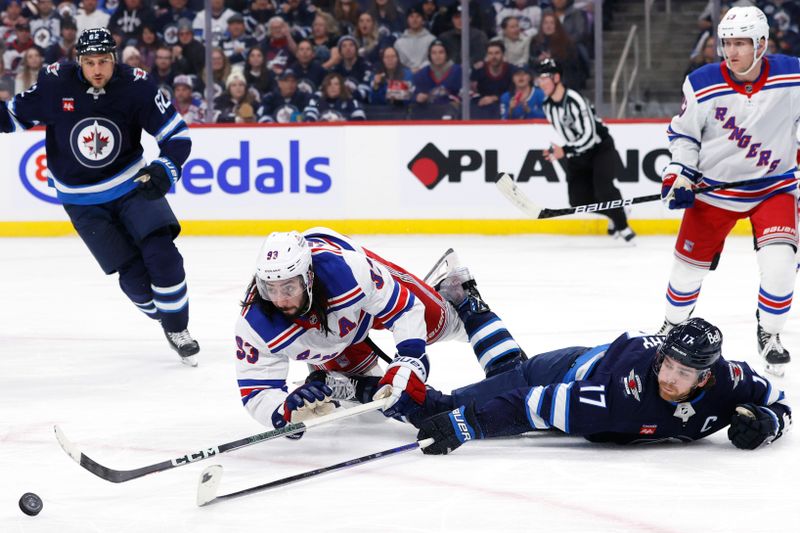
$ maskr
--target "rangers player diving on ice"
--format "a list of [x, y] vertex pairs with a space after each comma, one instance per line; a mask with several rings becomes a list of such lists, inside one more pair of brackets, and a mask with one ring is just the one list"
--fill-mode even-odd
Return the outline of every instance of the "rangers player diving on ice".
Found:
[[[780, 337], [792, 303], [796, 271], [797, 228], [796, 131], [800, 114], [800, 58], [781, 55], [766, 55], [769, 27], [764, 13], [756, 7], [732, 7], [718, 25], [718, 47], [724, 61], [707, 65], [689, 74], [683, 85], [684, 99], [681, 112], [673, 118], [668, 130], [671, 159], [662, 176], [662, 198], [670, 209], [685, 209], [675, 247], [674, 262], [667, 289], [665, 321], [659, 333], [665, 333], [691, 315], [699, 295], [704, 277], [717, 266], [727, 236], [738, 220], [749, 219], [752, 225], [757, 259], [760, 271], [760, 285], [757, 297], [757, 346], [769, 372], [782, 376], [791, 358]], [[694, 189], [699, 186], [734, 182], [766, 177], [763, 183], [711, 192], [695, 197]]]
[[[0, 132], [12, 132], [26, 130], [38, 124], [46, 125], [47, 177], [77, 232], [106, 274], [118, 273], [121, 290], [146, 315], [159, 322], [172, 348], [177, 351], [183, 363], [195, 367], [199, 345], [188, 333], [189, 306], [183, 259], [173, 242], [180, 231], [180, 225], [164, 196], [181, 175], [181, 167], [192, 149], [188, 129], [180, 115], [143, 70], [116, 63], [115, 42], [107, 28], [96, 28], [83, 31], [76, 44], [77, 63], [50, 64], [40, 71], [36, 84], [7, 103], [0, 101]], [[143, 129], [154, 137], [160, 150], [159, 157], [147, 164], [142, 156], [141, 135]]]
[[[389, 397], [389, 404], [384, 409], [385, 416], [396, 416], [423, 402], [430, 367], [425, 345], [444, 340], [467, 338], [460, 316], [470, 310], [453, 306], [442, 296], [444, 275], [449, 272], [472, 294], [478, 295], [474, 280], [465, 268], [456, 266], [455, 254], [449, 252], [440, 261], [441, 270], [434, 268], [430, 286], [401, 267], [360, 246], [350, 239], [328, 228], [313, 228], [303, 232], [273, 233], [266, 238], [258, 255], [255, 274], [248, 287], [236, 328], [237, 377], [243, 404], [250, 414], [262, 424], [278, 428], [326, 413], [335, 407], [330, 401], [333, 397], [368, 402], [375, 398]], [[498, 318], [481, 333], [469, 336], [484, 371], [488, 377], [524, 360], [524, 355]], [[370, 329], [389, 329], [393, 334], [397, 354], [384, 373], [377, 363], [378, 356], [366, 339]], [[304, 384], [289, 392], [287, 381], [290, 361], [306, 362], [314, 371]], [[358, 387], [348, 376], [374, 376], [367, 387]], [[490, 318], [495, 315], [478, 299], [466, 303], [481, 305], [482, 316]]]

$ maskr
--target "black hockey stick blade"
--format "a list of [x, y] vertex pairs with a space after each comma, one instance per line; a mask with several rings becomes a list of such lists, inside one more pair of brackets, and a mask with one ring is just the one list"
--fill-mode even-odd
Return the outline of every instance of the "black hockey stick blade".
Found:
[[324, 474], [336, 471], [416, 449], [426, 447], [433, 443], [434, 439], [426, 439], [335, 464], [250, 487], [226, 494], [216, 495], [222, 476], [223, 470], [221, 465], [213, 465], [205, 469], [200, 476], [197, 493], [197, 505], [201, 507], [222, 501], [232, 499], [294, 483]]
[[115, 483], [126, 482], [153, 473], [160, 472], [209, 458], [213, 456], [231, 451], [258, 443], [298, 433], [319, 425], [383, 408], [387, 402], [386, 398], [345, 409], [338, 409], [327, 415], [264, 432], [189, 453], [179, 457], [145, 466], [128, 470], [118, 470], [103, 465], [92, 459], [85, 454], [73, 443], [66, 436], [58, 426], [54, 426], [56, 438], [64, 451], [83, 468], [103, 479]]
[[387, 363], [392, 363], [393, 359], [385, 352], [368, 336], [363, 340], [379, 357]]
[[[644, 203], [661, 200], [661, 194], [654, 194], [631, 198], [587, 204], [573, 207], [556, 209], [542, 208], [536, 204], [518, 188], [509, 174], [501, 173], [498, 178], [496, 184], [501, 193], [512, 203], [532, 218], [541, 219], [551, 218], [580, 213], [593, 213]], [[694, 192], [698, 194], [756, 184], [778, 181], [786, 178], [764, 177], [697, 188]]]

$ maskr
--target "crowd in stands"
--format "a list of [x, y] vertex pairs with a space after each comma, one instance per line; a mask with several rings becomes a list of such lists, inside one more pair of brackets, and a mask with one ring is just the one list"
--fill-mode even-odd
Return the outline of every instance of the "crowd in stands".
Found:
[[[188, 123], [275, 122], [459, 118], [462, 93], [462, 69], [469, 69], [471, 118], [542, 118], [543, 93], [537, 86], [533, 65], [550, 56], [563, 64], [565, 82], [572, 88], [583, 89], [588, 76], [593, 40], [593, 0], [472, 0], [469, 4], [470, 28], [464, 28], [459, 0], [210, 0], [211, 35], [205, 36], [204, 0], [63, 0], [0, 0], [0, 99], [7, 100], [34, 84], [41, 65], [75, 59], [74, 45], [81, 30], [108, 26], [118, 44], [118, 61], [145, 70], [170, 96]], [[210, 46], [214, 102], [206, 102], [205, 47]], [[461, 34], [467, 30], [471, 57], [461, 58]]]
[[[738, 0], [728, 1], [722, 0], [720, 7], [720, 20], [732, 6], [754, 6], [759, 8], [766, 14], [771, 31], [768, 43], [768, 54], [774, 54], [778, 53], [793, 56], [800, 56], [800, 0]], [[698, 17], [699, 34], [695, 45], [691, 51], [687, 74], [707, 64], [719, 61], [716, 37], [716, 30], [713, 26], [712, 20], [713, 14], [713, 0], [710, 0]]]

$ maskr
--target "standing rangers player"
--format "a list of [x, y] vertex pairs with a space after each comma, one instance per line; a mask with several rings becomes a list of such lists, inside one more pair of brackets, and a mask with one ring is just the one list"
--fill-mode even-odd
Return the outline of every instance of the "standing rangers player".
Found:
[[[159, 321], [172, 348], [177, 351], [183, 363], [195, 367], [199, 345], [188, 333], [188, 297], [182, 257], [173, 242], [181, 228], [164, 195], [181, 176], [181, 166], [190, 153], [191, 143], [185, 121], [142, 70], [115, 63], [115, 40], [106, 28], [84, 30], [76, 45], [78, 63], [53, 64], [41, 69], [36, 86], [6, 102], [0, 102], [0, 132], [23, 131], [39, 123], [46, 126], [46, 150], [49, 182], [55, 189], [74, 227], [106, 274], [119, 273], [119, 286], [132, 302], [148, 316]], [[141, 135], [143, 129], [156, 138], [160, 151], [159, 157], [147, 165], [142, 156]]]
[[722, 335], [719, 329], [700, 318], [692, 318], [672, 328], [666, 337], [625, 333], [609, 344], [593, 347], [571, 347], [537, 355], [511, 370], [445, 395], [429, 387], [423, 407], [408, 416], [420, 429], [418, 440], [434, 438], [436, 442], [422, 450], [428, 454], [447, 454], [468, 440], [519, 434], [534, 430], [556, 429], [591, 441], [627, 444], [673, 441], [688, 442], [704, 438], [728, 426], [728, 439], [738, 448], [751, 450], [773, 442], [788, 430], [791, 424], [791, 411], [782, 392], [752, 370], [747, 363], [725, 360], [721, 355]]
[[[758, 349], [770, 372], [782, 376], [791, 357], [779, 338], [791, 306], [795, 278], [795, 252], [797, 245], [795, 158], [796, 146], [795, 133], [800, 115], [800, 59], [781, 55], [766, 55], [769, 27], [764, 13], [756, 7], [735, 7], [730, 9], [718, 26], [719, 51], [726, 61], [707, 65], [689, 74], [683, 85], [684, 101], [680, 114], [674, 117], [668, 130], [672, 160], [663, 172], [662, 197], [669, 209], [685, 209], [675, 248], [675, 257], [666, 295], [666, 317], [661, 333], [690, 316], [699, 295], [702, 282], [707, 273], [716, 268], [727, 235], [739, 219], [749, 218], [753, 228], [760, 279], [756, 316]], [[694, 187], [747, 180], [766, 177], [763, 183], [707, 193], [695, 198]]]
[[[273, 233], [265, 239], [258, 256], [255, 275], [248, 288], [240, 317], [236, 326], [237, 374], [243, 405], [259, 423], [277, 428], [323, 414], [335, 407], [330, 402], [335, 389], [337, 397], [367, 402], [375, 398], [390, 397], [390, 404], [383, 410], [386, 416], [397, 416], [423, 401], [429, 368], [425, 345], [448, 339], [465, 338], [463, 324], [481, 323], [488, 326], [469, 337], [487, 377], [517, 364], [525, 357], [503, 324], [481, 299], [467, 268], [456, 266], [451, 255], [446, 256], [446, 271], [439, 276], [438, 291], [406, 271], [330, 229], [313, 228], [304, 232]], [[383, 373], [377, 365], [377, 355], [365, 340], [370, 329], [389, 329], [393, 334], [398, 354]], [[315, 370], [305, 383], [288, 394], [287, 378], [291, 360], [308, 363]], [[375, 377], [369, 390], [358, 389], [340, 374]], [[460, 292], [458, 308], [449, 304], [454, 283]]]

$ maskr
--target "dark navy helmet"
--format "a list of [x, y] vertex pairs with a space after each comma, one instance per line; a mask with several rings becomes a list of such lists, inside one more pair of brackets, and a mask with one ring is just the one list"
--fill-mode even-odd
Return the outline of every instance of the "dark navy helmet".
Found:
[[78, 57], [85, 55], [114, 53], [116, 47], [116, 43], [110, 31], [106, 28], [85, 29], [80, 35], [77, 41], [76, 48], [76, 53]]
[[659, 363], [665, 355], [684, 365], [699, 370], [709, 369], [719, 358], [721, 354], [722, 334], [719, 328], [700, 318], [691, 318], [674, 326], [669, 332], [657, 352]]
[[536, 70], [539, 75], [546, 74], [555, 74], [564, 75], [561, 67], [554, 59], [550, 58], [546, 58], [539, 63]]

